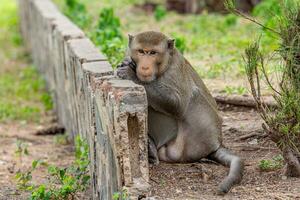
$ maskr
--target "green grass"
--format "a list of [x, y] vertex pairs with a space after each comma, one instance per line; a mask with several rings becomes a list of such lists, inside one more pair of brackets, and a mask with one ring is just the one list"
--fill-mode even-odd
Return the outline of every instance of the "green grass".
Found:
[[[16, 2], [12, 0], [2, 0], [0, 6], [0, 14], [1, 12], [0, 19], [0, 55], [1, 63], [5, 63], [6, 62], [10, 59], [16, 59], [19, 55], [20, 57], [20, 52], [17, 48], [21, 43], [21, 38], [19, 33], [18, 32], [18, 18], [17, 13]], [[2, 66], [1, 65], [0, 70], [4, 67]]]
[[242, 95], [247, 93], [247, 89], [241, 86], [236, 87], [230, 86], [226, 86], [222, 92], [223, 92], [230, 95], [231, 94], [237, 94]]
[[44, 80], [40, 77], [35, 68], [31, 66], [30, 61], [23, 47], [18, 25], [18, 18], [16, 1], [8, 0], [2, 0], [0, 6], [0, 52], [1, 65], [0, 66], [0, 122], [5, 122], [13, 120], [19, 120], [33, 122], [37, 122], [45, 111], [52, 109], [52, 102], [51, 98], [45, 89]]
[[39, 119], [41, 112], [47, 109], [51, 109], [52, 107], [51, 99], [44, 89], [44, 81], [39, 75], [34, 67], [29, 66], [22, 69], [16, 69], [16, 71], [11, 71], [0, 75], [0, 121], [15, 120], [23, 120], [36, 121]]
[[55, 135], [53, 139], [54, 140], [54, 144], [59, 145], [66, 145], [70, 143], [70, 141], [68, 137], [70, 137], [66, 134], [58, 134], [60, 135]]
[[266, 159], [260, 160], [259, 164], [258, 165], [259, 169], [262, 171], [271, 171], [275, 170], [280, 169], [282, 168], [284, 163], [283, 162], [284, 160], [282, 156], [280, 155], [276, 155], [278, 156], [275, 156], [271, 159]]

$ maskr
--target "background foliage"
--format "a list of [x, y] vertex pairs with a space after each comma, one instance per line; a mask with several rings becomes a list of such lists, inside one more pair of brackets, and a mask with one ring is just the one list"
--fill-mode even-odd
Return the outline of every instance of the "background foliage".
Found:
[[[235, 93], [243, 94], [248, 92], [246, 88], [247, 84], [244, 79], [245, 72], [240, 58], [244, 48], [247, 47], [250, 38], [261, 35], [267, 35], [260, 41], [264, 44], [262, 51], [268, 53], [278, 48], [279, 44], [274, 39], [274, 35], [265, 32], [259, 27], [240, 17], [230, 14], [207, 13], [205, 10], [201, 15], [181, 15], [174, 12], [167, 11], [162, 1], [152, 1], [159, 4], [153, 12], [146, 12], [142, 9], [144, 1], [130, 0], [123, 1], [119, 0], [110, 1], [106, 0], [101, 1], [91, 0], [70, 0], [60, 1], [56, 0], [57, 4], [70, 16], [73, 21], [86, 30], [87, 34], [99, 47], [106, 55], [114, 67], [122, 60], [127, 44], [127, 34], [134, 34], [146, 30], [155, 30], [163, 32], [169, 36], [176, 39], [176, 46], [185, 56], [204, 79], [212, 79], [217, 80], [217, 86], [214, 86], [213, 82], [205, 80], [211, 89], [222, 93], [228, 91]], [[280, 9], [277, 4], [279, 0], [264, 0], [254, 9], [253, 14], [267, 24], [272, 24], [276, 19], [269, 13], [280, 13]], [[68, 1], [72, 1], [80, 5], [84, 5], [83, 13], [91, 18], [90, 24], [86, 24], [74, 17], [78, 11], [72, 10], [76, 13], [69, 14]], [[270, 73], [277, 70], [270, 69]], [[267, 94], [268, 89], [267, 86], [265, 89]], [[227, 88], [235, 88], [230, 90]]]
[[0, 45], [1, 43], [0, 54], [1, 65], [0, 70], [0, 122], [15, 120], [20, 120], [24, 122], [28, 121], [35, 122], [39, 121], [41, 115], [46, 111], [52, 109], [52, 102], [51, 98], [45, 89], [44, 81], [38, 74], [35, 68], [31, 66], [30, 61], [23, 48], [20, 34], [18, 24], [17, 5], [15, 1], [7, 0], [3, 0], [0, 4], [0, 29]]

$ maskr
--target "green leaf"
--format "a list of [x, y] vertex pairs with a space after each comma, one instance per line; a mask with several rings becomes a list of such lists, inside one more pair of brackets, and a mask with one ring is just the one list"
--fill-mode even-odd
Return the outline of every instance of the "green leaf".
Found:
[[57, 172], [58, 168], [55, 166], [52, 165], [48, 167], [48, 171], [51, 175], [56, 174], [57, 174]]
[[65, 178], [66, 170], [67, 169], [60, 169], [59, 172], [60, 179], [63, 180]]
[[40, 161], [38, 160], [34, 160], [32, 163], [32, 169], [36, 169], [36, 168], [38, 165]]

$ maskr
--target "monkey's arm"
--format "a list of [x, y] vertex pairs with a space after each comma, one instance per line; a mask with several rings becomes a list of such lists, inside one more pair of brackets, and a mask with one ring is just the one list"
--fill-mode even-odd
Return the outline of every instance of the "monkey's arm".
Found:
[[176, 87], [176, 81], [172, 84], [167, 85], [163, 83], [165, 81], [159, 81], [157, 80], [147, 84], [143, 83], [137, 78], [136, 73], [136, 64], [130, 57], [126, 57], [120, 65], [117, 66], [116, 75], [121, 78], [131, 80], [138, 84], [140, 84], [145, 87], [149, 104], [153, 109], [169, 116], [179, 118], [183, 117], [185, 111], [187, 106], [187, 96], [179, 93], [182, 89]]
[[153, 82], [153, 83], [144, 85], [147, 92], [148, 101], [150, 106], [155, 110], [162, 113], [176, 118], [179, 119], [183, 117], [186, 107], [186, 103], [178, 92], [172, 88], [159, 83], [158, 81]]
[[141, 84], [145, 87], [148, 99], [149, 105], [153, 107], [156, 111], [169, 115], [174, 116], [180, 116], [182, 112], [180, 109], [181, 108], [180, 103], [179, 95], [175, 92], [169, 87], [162, 84], [161, 82], [155, 81], [151, 83], [147, 84], [142, 84], [138, 79], [136, 75], [136, 70], [135, 72], [136, 67], [135, 63], [132, 61], [130, 57], [128, 57], [124, 59], [122, 63], [117, 66], [116, 75], [121, 78], [131, 80], [135, 82], [136, 83]]

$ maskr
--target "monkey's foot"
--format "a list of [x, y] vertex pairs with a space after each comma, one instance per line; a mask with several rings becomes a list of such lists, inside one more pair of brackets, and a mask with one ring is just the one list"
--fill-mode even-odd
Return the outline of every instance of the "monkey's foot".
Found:
[[150, 157], [149, 155], [149, 163], [156, 166], [157, 165], [159, 164], [159, 159], [158, 158]]
[[153, 140], [149, 137], [148, 142], [149, 142], [148, 145], [148, 155], [149, 163], [154, 165], [158, 165], [159, 163], [159, 161], [157, 149], [155, 145]]

